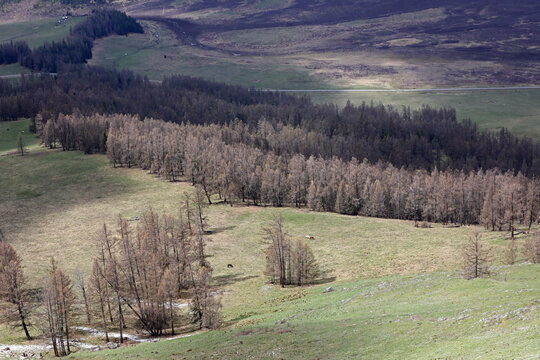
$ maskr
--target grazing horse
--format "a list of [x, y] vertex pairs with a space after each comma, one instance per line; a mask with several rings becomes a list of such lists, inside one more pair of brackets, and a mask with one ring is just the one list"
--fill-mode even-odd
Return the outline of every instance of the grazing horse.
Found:
[[227, 264], [227, 268], [232, 268], [235, 267], [231, 264]]

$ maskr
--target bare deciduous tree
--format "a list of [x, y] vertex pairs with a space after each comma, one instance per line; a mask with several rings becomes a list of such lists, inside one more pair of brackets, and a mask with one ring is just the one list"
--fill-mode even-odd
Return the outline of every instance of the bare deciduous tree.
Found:
[[506, 250], [505, 248], [504, 259], [506, 264], [511, 265], [515, 264], [517, 257], [518, 252], [517, 245], [517, 241], [515, 237], [516, 236], [511, 236], [510, 240], [507, 245]]
[[3, 317], [4, 321], [13, 324], [19, 324], [22, 328], [27, 339], [32, 340], [28, 329], [29, 325], [30, 309], [28, 305], [30, 301], [28, 290], [26, 287], [26, 280], [23, 273], [21, 260], [15, 250], [11, 245], [4, 242], [0, 242], [0, 300], [3, 300], [12, 305], [6, 312]]
[[76, 284], [79, 289], [80, 290], [84, 305], [85, 309], [87, 324], [91, 324], [91, 317], [88, 299], [87, 288], [86, 280], [85, 279], [83, 274], [80, 269], [76, 269], [75, 274], [75, 276]]
[[294, 284], [300, 286], [309, 283], [318, 277], [320, 274], [319, 268], [314, 255], [309, 245], [300, 239], [296, 239], [294, 242], [293, 251], [293, 264]]
[[95, 259], [93, 264], [92, 273], [90, 280], [90, 288], [91, 302], [95, 307], [97, 313], [101, 320], [101, 324], [105, 333], [106, 342], [109, 342], [108, 329], [108, 321], [106, 313], [106, 307], [109, 303], [108, 290], [107, 285], [104, 280], [103, 270], [98, 259]]
[[19, 134], [17, 140], [17, 149], [18, 153], [22, 156], [25, 154], [26, 150], [26, 149], [22, 135], [23, 134]]
[[193, 322], [198, 323], [201, 328], [215, 329], [218, 328], [221, 323], [221, 315], [220, 317], [221, 303], [217, 295], [212, 293], [210, 285], [212, 270], [204, 266], [196, 265], [197, 269], [193, 269], [192, 273], [193, 279], [194, 295], [191, 302], [190, 307]]
[[480, 233], [475, 233], [465, 242], [462, 249], [463, 261], [464, 261], [463, 274], [466, 279], [471, 279], [489, 276], [490, 272], [489, 267], [492, 260], [491, 255], [491, 248], [482, 241]]
[[49, 275], [45, 282], [44, 293], [44, 304], [46, 309], [47, 323], [46, 334], [51, 340], [55, 356], [66, 356], [71, 353], [70, 340], [70, 333], [73, 317], [73, 306], [75, 302], [75, 297], [73, 291], [73, 286], [70, 278], [65, 275], [62, 270], [57, 267], [54, 259], [52, 259]]
[[536, 236], [531, 236], [526, 240], [524, 248], [525, 255], [530, 262], [535, 263], [540, 263], [540, 235], [537, 234]]
[[306, 243], [299, 239], [292, 241], [284, 228], [283, 219], [280, 215], [273, 221], [270, 226], [264, 229], [266, 234], [265, 238], [270, 244], [265, 253], [266, 257], [266, 265], [265, 274], [273, 284], [279, 282], [281, 287], [292, 284], [301, 286], [310, 282], [320, 275], [317, 263], [313, 254], [310, 248]]

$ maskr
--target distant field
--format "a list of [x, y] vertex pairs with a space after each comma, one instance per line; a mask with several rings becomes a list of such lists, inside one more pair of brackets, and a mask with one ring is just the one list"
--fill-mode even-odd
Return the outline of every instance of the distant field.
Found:
[[364, 102], [368, 103], [372, 101], [376, 103], [390, 104], [400, 109], [404, 106], [409, 106], [412, 110], [426, 104], [434, 107], [452, 107], [456, 109], [459, 120], [469, 118], [478, 124], [480, 128], [496, 131], [502, 127], [507, 128], [517, 135], [527, 136], [540, 141], [540, 90], [505, 90], [503, 91], [475, 91], [415, 93], [311, 93], [309, 95], [315, 103], [333, 102], [343, 107], [349, 99], [354, 104], [358, 105]]
[[[203, 49], [197, 46], [180, 45], [173, 32], [161, 24], [144, 20], [145, 34], [134, 34], [127, 36], [113, 36], [97, 41], [90, 64], [137, 71], [155, 81], [174, 74], [198, 76], [211, 80], [258, 88], [303, 89], [348, 88], [371, 88], [392, 87], [392, 74], [372, 76], [368, 75], [377, 62], [377, 55], [359, 58], [347, 53], [302, 54], [279, 56], [268, 54], [261, 56], [241, 56]], [[485, 129], [497, 130], [503, 126], [518, 134], [540, 139], [540, 90], [513, 90], [509, 91], [432, 93], [309, 93], [315, 103], [332, 102], [342, 106], [350, 99], [355, 104], [373, 101], [400, 107], [407, 106], [418, 108], [424, 104], [457, 108], [459, 119], [470, 118]], [[70, 18], [60, 26], [55, 26], [56, 19], [48, 19], [34, 22], [0, 25], [0, 41], [26, 40], [33, 46], [52, 40], [59, 39], [69, 34], [69, 27], [79, 22], [83, 18]], [[0, 76], [14, 74], [28, 71], [17, 64], [0, 66]], [[346, 74], [351, 71], [361, 71], [366, 72], [363, 82], [351, 81]], [[365, 61], [372, 65], [355, 70], [357, 61]], [[254, 37], [244, 32], [234, 31], [235, 36]], [[320, 64], [311, 69], [310, 61]], [[290, 32], [290, 36], [299, 36], [300, 32]], [[395, 59], [396, 65], [404, 60]], [[337, 66], [337, 71], [327, 67]], [[265, 37], [271, 34], [264, 30]]]
[[47, 42], [61, 39], [69, 35], [70, 28], [84, 20], [84, 17], [70, 17], [60, 25], [55, 25], [59, 18], [44, 19], [28, 22], [24, 22], [5, 24], [0, 24], [0, 43], [10, 41], [26, 41], [30, 47], [35, 47]]
[[270, 59], [263, 58], [253, 59], [237, 59], [217, 53], [202, 51], [195, 46], [185, 45], [180, 45], [173, 34], [165, 28], [149, 22], [143, 22], [146, 34], [131, 34], [127, 37], [113, 36], [95, 41], [92, 59], [88, 63], [111, 68], [128, 69], [141, 73], [153, 80], [160, 80], [164, 77], [176, 74], [200, 77], [214, 81], [223, 82], [251, 87], [273, 88], [281, 86], [299, 86], [303, 88], [322, 88], [326, 85], [311, 77], [307, 71], [302, 71], [293, 66], [277, 64]]
[[31, 71], [30, 70], [17, 64], [10, 64], [8, 65], [0, 65], [0, 76], [10, 75], [15, 74], [28, 73]]
[[[135, 34], [124, 37], [114, 36], [96, 41], [93, 58], [91, 64], [113, 68], [130, 69], [143, 74], [154, 80], [160, 80], [165, 76], [176, 74], [202, 77], [209, 80], [218, 81], [258, 88], [300, 89], [349, 88], [381, 88], [382, 83], [374, 81], [369, 87], [369, 80], [362, 87], [345, 79], [337, 80], [328, 78], [328, 73], [320, 70], [310, 70], [303, 67], [307, 55], [297, 56], [237, 56], [204, 50], [196, 46], [180, 45], [170, 30], [156, 23], [145, 21], [145, 34]], [[440, 93], [312, 93], [308, 94], [316, 103], [333, 102], [343, 107], [349, 98], [353, 104], [375, 101], [400, 107], [409, 106], [414, 109], [426, 104], [438, 107], [453, 107], [457, 109], [459, 119], [470, 118], [482, 128], [496, 131], [504, 126], [517, 134], [540, 139], [540, 90], [509, 90], [507, 91], [487, 91]], [[331, 55], [321, 55], [324, 63]], [[355, 60], [350, 58], [345, 63]]]

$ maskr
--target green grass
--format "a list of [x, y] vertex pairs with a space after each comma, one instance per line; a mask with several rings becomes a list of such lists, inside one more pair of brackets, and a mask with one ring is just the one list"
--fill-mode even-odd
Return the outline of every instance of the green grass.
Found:
[[530, 359], [540, 357], [540, 302], [539, 265], [518, 265], [499, 269], [499, 275], [486, 279], [467, 281], [443, 272], [409, 276], [396, 276], [374, 279], [333, 283], [334, 292], [322, 293], [327, 284], [310, 288], [281, 290], [277, 297], [270, 297], [262, 307], [263, 314], [252, 317], [252, 324], [240, 329], [236, 328], [198, 334], [185, 338], [97, 353], [76, 354], [73, 358], [214, 359], [316, 359], [433, 359], [437, 358], [460, 359], [499, 359], [503, 358]]
[[16, 63], [17, 64], [1, 65], [0, 66], [0, 76], [11, 75], [15, 74], [28, 73], [30, 72], [30, 70]]
[[390, 104], [400, 109], [404, 106], [410, 106], [412, 110], [426, 104], [436, 107], [452, 107], [456, 109], [459, 120], [469, 118], [484, 129], [495, 130], [505, 127], [517, 135], [527, 136], [536, 140], [540, 139], [540, 90], [506, 90], [502, 91], [469, 91], [447, 92], [411, 93], [310, 93], [309, 95], [315, 103], [333, 102], [343, 107], [349, 99], [353, 104], [359, 105], [363, 102], [369, 103], [372, 101], [376, 103]]
[[[200, 77], [213, 81], [223, 82], [251, 87], [268, 88], [276, 88], [285, 86], [285, 88], [324, 88], [324, 84], [310, 76], [307, 71], [302, 71], [293, 66], [282, 64], [275, 64], [270, 61], [243, 59], [215, 54], [202, 52], [194, 46], [178, 45], [174, 35], [166, 29], [143, 21], [145, 28], [145, 34], [131, 34], [126, 37], [112, 36], [96, 41], [91, 64], [110, 68], [129, 69], [143, 74], [152, 80], [160, 80], [164, 77], [176, 74]], [[159, 40], [155, 39], [158, 34]]]
[[4, 24], [0, 25], [0, 43], [11, 41], [26, 41], [31, 48], [41, 45], [45, 42], [49, 42], [67, 37], [71, 28], [85, 19], [82, 17], [70, 17], [60, 25], [56, 26], [57, 18], [42, 19], [33, 21]]
[[279, 8], [283, 7], [287, 4], [287, 0], [262, 0], [253, 6], [254, 9], [263, 10], [265, 10]]
[[18, 135], [22, 134], [23, 138], [23, 142], [26, 147], [30, 149], [34, 147], [38, 144], [39, 140], [34, 134], [30, 133], [29, 128], [30, 124], [30, 120], [18, 120], [20, 121], [6, 122], [0, 122], [0, 155], [7, 152], [11, 152], [16, 151], [16, 147]]

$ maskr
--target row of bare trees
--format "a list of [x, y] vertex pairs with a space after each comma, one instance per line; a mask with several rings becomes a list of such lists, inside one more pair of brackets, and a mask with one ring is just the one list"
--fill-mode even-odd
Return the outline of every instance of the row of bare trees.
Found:
[[[347, 161], [337, 158], [326, 159], [313, 157], [306, 158], [298, 153], [278, 151], [286, 145], [273, 145], [277, 140], [290, 142], [289, 149], [299, 142], [295, 136], [275, 138], [275, 133], [261, 129], [259, 133], [268, 133], [268, 138], [253, 138], [241, 124], [199, 126], [174, 124], [150, 119], [141, 121], [136, 117], [122, 115], [85, 117], [74, 115], [48, 120], [40, 131], [43, 143], [52, 147], [60, 143], [63, 149], [78, 149], [89, 152], [106, 150], [111, 162], [116, 166], [137, 166], [173, 181], [185, 177], [202, 188], [209, 204], [215, 194], [228, 203], [244, 202], [258, 204], [306, 206], [316, 211], [334, 211], [344, 214], [403, 219], [424, 220], [433, 222], [467, 224], [480, 223], [493, 230], [511, 230], [518, 224], [524, 224], [529, 229], [538, 219], [540, 211], [540, 187], [538, 181], [519, 174], [494, 170], [472, 172], [409, 170], [384, 163], [372, 164], [354, 159]], [[260, 122], [260, 128], [268, 127], [268, 123]]]
[[[133, 228], [126, 219], [119, 217], [117, 230], [114, 234], [104, 225], [98, 236], [98, 254], [93, 262], [92, 272], [87, 282], [81, 273], [76, 274], [75, 282], [52, 260], [42, 287], [38, 289], [29, 289], [22, 268], [22, 262], [12, 246], [0, 240], [0, 302], [7, 305], [3, 320], [23, 329], [27, 339], [31, 339], [30, 330], [32, 313], [37, 320], [35, 326], [51, 340], [55, 356], [65, 356], [71, 354], [74, 324], [85, 322], [102, 329], [108, 343], [110, 330], [114, 329], [120, 332], [119, 341], [124, 342], [124, 329], [130, 325], [152, 336], [158, 336], [167, 332], [174, 335], [180, 328], [217, 328], [221, 321], [220, 315], [221, 303], [212, 281], [212, 268], [207, 260], [206, 249], [206, 220], [203, 211], [205, 204], [204, 194], [198, 190], [192, 196], [185, 193], [183, 209], [177, 217], [160, 215], [149, 209]], [[182, 299], [189, 302], [189, 314], [182, 315], [179, 311]]]

